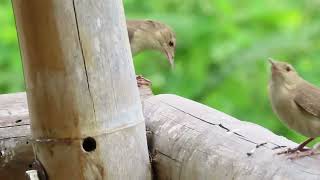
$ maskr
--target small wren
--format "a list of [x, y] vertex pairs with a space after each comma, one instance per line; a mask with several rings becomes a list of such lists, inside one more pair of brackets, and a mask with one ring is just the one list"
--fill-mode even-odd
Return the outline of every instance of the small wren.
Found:
[[143, 51], [148, 50], [154, 50], [159, 51], [167, 56], [167, 58], [172, 67], [174, 66], [174, 59], [176, 43], [175, 33], [171, 29], [170, 27], [160, 22], [152, 20], [127, 20], [127, 25], [128, 33], [132, 54], [135, 55]]
[[[176, 45], [176, 41], [175, 34], [170, 27], [160, 22], [152, 20], [127, 20], [127, 27], [131, 50], [133, 56], [138, 54], [143, 51], [150, 50], [160, 51], [161, 53], [165, 54], [172, 68], [174, 68], [174, 58]], [[140, 75], [137, 78], [138, 86], [147, 85], [151, 82]]]
[[303, 147], [320, 135], [320, 88], [319, 88], [303, 79], [289, 63], [277, 61], [270, 59], [268, 60], [271, 64], [271, 76], [269, 84], [269, 96], [271, 103], [273, 111], [277, 114], [278, 118], [284, 122], [288, 127], [305, 136], [310, 137], [308, 139], [297, 147], [296, 148], [285, 151], [285, 153], [293, 153], [299, 151], [301, 152], [310, 150]]

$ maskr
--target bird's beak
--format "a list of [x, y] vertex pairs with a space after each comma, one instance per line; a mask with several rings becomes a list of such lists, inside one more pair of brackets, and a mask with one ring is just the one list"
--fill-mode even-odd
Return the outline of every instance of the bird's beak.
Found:
[[274, 60], [272, 58], [268, 58], [268, 61], [272, 64], [274, 64]]
[[172, 69], [174, 69], [174, 56], [172, 52], [169, 51], [171, 50], [165, 49], [165, 52], [168, 60], [170, 64]]
[[268, 58], [268, 60], [271, 65], [271, 70], [273, 73], [277, 73], [275, 72], [279, 71], [277, 65], [277, 61], [271, 58]]
[[271, 58], [268, 58], [269, 63], [273, 66], [275, 65], [275, 60]]

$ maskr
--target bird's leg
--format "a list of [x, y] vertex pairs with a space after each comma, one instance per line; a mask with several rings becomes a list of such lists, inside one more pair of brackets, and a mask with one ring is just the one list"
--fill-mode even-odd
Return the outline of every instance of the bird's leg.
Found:
[[144, 86], [142, 85], [150, 86], [151, 85], [151, 81], [145, 78], [141, 75], [137, 75], [136, 78], [138, 86], [139, 87]]
[[308, 139], [302, 143], [297, 147], [292, 149], [290, 148], [284, 151], [277, 153], [278, 155], [283, 154], [291, 154], [299, 151], [302, 152], [311, 150], [308, 148], [304, 148], [307, 144], [314, 140], [316, 138], [310, 138]]
[[301, 152], [297, 152], [289, 156], [288, 159], [294, 160], [297, 159], [304, 157], [311, 156], [319, 154], [320, 153], [316, 150], [312, 149], [308, 149], [308, 150]]
[[306, 149], [307, 148], [303, 148], [309, 143], [315, 139], [316, 138], [310, 138], [308, 139], [299, 145], [296, 149], [302, 152], [308, 150], [308, 148]]

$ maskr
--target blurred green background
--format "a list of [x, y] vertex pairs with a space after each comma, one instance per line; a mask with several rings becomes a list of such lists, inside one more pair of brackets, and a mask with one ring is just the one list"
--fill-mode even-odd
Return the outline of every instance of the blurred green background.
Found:
[[[266, 1], [254, 0], [183, 0], [160, 0], [154, 1], [124, 0], [127, 18], [144, 18], [160, 20], [170, 25], [175, 30], [177, 38], [176, 67], [172, 72], [164, 56], [156, 52], [145, 52], [135, 57], [136, 74], [142, 74], [153, 82], [153, 89], [155, 93], [172, 93], [192, 99], [232, 115], [242, 120], [257, 123], [271, 130], [277, 134], [285, 136], [297, 142], [304, 141], [304, 137], [288, 129], [280, 123], [272, 111], [267, 96], [267, 87], [269, 72], [267, 58], [271, 57], [282, 60], [287, 60], [292, 63], [304, 78], [313, 83], [320, 85], [320, 56], [320, 15], [319, 11], [320, 1], [314, 0], [285, 0], [281, 1], [273, 0]], [[24, 91], [23, 76], [11, 3], [9, 0], [0, 0], [0, 93], [8, 93], [20, 91]]]

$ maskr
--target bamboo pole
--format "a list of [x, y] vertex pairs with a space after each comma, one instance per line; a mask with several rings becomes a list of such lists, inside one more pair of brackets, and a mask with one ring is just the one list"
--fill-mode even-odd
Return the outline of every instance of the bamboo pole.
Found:
[[150, 179], [150, 171], [145, 133], [145, 127], [135, 77], [126, 29], [122, 0], [12, 0], [13, 4], [22, 55], [31, 122], [32, 140], [33, 148], [37, 158], [43, 165], [49, 179]]

